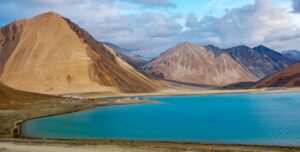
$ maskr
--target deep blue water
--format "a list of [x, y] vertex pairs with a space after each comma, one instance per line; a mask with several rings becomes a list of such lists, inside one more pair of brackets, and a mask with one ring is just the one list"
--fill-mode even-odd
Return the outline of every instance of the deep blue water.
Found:
[[202, 142], [215, 143], [252, 144], [285, 145], [300, 146], [300, 93], [281, 93], [279, 94], [231, 94], [215, 95], [193, 96], [144, 97], [146, 98], [161, 101], [156, 103], [99, 107], [87, 111], [30, 120], [23, 124], [24, 134], [34, 137], [59, 138], [66, 139], [118, 139], [141, 140], [170, 141]]

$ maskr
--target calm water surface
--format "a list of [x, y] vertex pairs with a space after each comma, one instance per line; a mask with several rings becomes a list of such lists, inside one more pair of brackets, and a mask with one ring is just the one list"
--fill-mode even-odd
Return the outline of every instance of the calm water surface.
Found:
[[24, 134], [29, 136], [38, 137], [69, 139], [119, 139], [142, 140], [169, 141], [204, 142], [215, 143], [252, 144], [287, 145], [300, 146], [300, 93], [281, 93], [279, 94], [236, 94], [216, 95], [192, 96], [145, 97], [145, 98], [161, 101], [156, 103], [132, 105], [124, 105], [100, 107], [87, 111], [30, 120], [23, 124]]

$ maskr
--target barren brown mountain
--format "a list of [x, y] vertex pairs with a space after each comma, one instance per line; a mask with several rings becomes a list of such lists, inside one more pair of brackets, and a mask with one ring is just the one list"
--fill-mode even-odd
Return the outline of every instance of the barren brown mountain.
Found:
[[240, 82], [245, 82], [254, 81], [239, 64], [235, 61], [226, 53], [211, 46], [206, 47], [202, 47], [191, 43], [186, 42], [180, 44], [175, 47], [170, 49], [146, 65], [144, 68], [146, 72], [154, 76], [162, 78], [169, 80], [173, 80], [183, 82], [199, 84], [212, 85], [222, 86], [233, 83]]
[[287, 68], [273, 74], [263, 79], [257, 83], [254, 87], [254, 88], [271, 87], [299, 87], [300, 85], [300, 63], [297, 63], [292, 65]]
[[132, 67], [118, 57], [112, 49], [106, 47], [97, 41], [85, 31], [75, 24], [56, 13], [50, 12], [32, 18], [14, 22], [0, 29], [0, 66], [1, 82], [13, 88], [20, 90], [51, 94], [57, 94], [87, 92], [145, 92], [154, 91], [159, 86], [157, 82], [141, 74]]

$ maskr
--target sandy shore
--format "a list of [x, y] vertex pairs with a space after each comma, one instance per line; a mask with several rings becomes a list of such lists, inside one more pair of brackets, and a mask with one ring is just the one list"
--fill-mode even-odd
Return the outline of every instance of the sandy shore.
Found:
[[[296, 88], [269, 88], [255, 89], [251, 89], [223, 90], [211, 89], [213, 90], [201, 89], [198, 88], [194, 89], [170, 89], [160, 90], [159, 92], [145, 93], [130, 93], [124, 94], [125, 93], [120, 93], [116, 96], [121, 97], [133, 97], [152, 96], [165, 96], [190, 95], [200, 95], [219, 94], [225, 94], [244, 93], [256, 94], [269, 93], [281, 93], [296, 92], [300, 92], [300, 87]], [[77, 95], [83, 96], [94, 99], [106, 97], [115, 97], [115, 96], [99, 94], [95, 93], [88, 93], [84, 94], [79, 94]]]
[[212, 152], [300, 152], [300, 147], [291, 147], [269, 146], [243, 145], [227, 145], [217, 144], [191, 143], [169, 142], [156, 142], [136, 141], [132, 141], [92, 140], [46, 140], [46, 141], [39, 139], [0, 139], [0, 151], [9, 152], [11, 151], [16, 152], [66, 152], [70, 151], [71, 152], [83, 151], [90, 152], [98, 151], [109, 152], [167, 152], [171, 151], [176, 152]]
[[[287, 147], [267, 146], [235, 145], [222, 145], [212, 144], [190, 143], [151, 142], [123, 141], [98, 141], [100, 140], [91, 141], [83, 140], [85, 141], [75, 140], [66, 141], [62, 140], [47, 140], [47, 141], [22, 138], [18, 137], [20, 132], [14, 128], [19, 128], [18, 125], [23, 121], [34, 118], [60, 114], [86, 110], [99, 106], [103, 106], [121, 104], [138, 104], [148, 102], [154, 102], [147, 100], [133, 100], [129, 99], [123, 100], [109, 100], [105, 101], [101, 100], [95, 100], [88, 100], [72, 102], [65, 101], [54, 104], [44, 104], [30, 105], [27, 109], [17, 110], [0, 110], [0, 152], [5, 151], [18, 151], [22, 152], [33, 151], [74, 151], [72, 152], [81, 151], [110, 151], [114, 152], [123, 151], [180, 151], [255, 151], [269, 151], [275, 152], [280, 151], [295, 152], [300, 151], [300, 147]], [[268, 93], [291, 92], [300, 92], [300, 88], [291, 88], [287, 89], [262, 89], [240, 90], [204, 90], [200, 89], [188, 90], [183, 89], [181, 90], [162, 90], [161, 92], [140, 94], [123, 94], [117, 95], [122, 97], [139, 96], [155, 96], [178, 95], [195, 95], [214, 94], [237, 93]], [[98, 93], [91, 93], [88, 97], [92, 98], [115, 97], [115, 96], [96, 95]]]
[[144, 152], [153, 151], [152, 149], [148, 149], [136, 148], [122, 146], [112, 145], [97, 145], [91, 146], [93, 145], [87, 145], [77, 146], [65, 144], [35, 144], [17, 143], [19, 144], [8, 142], [3, 142], [5, 143], [0, 143], [0, 152], [84, 152], [100, 152], [98, 151], [107, 152]]

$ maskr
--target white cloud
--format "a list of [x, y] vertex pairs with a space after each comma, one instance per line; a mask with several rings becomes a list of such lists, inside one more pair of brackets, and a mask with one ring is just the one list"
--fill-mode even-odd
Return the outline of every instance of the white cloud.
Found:
[[[68, 18], [87, 30], [92, 35], [99, 40], [115, 43], [130, 50], [147, 52], [156, 51], [161, 47], [169, 43], [169, 40], [173, 37], [179, 34], [182, 30], [182, 26], [176, 20], [181, 16], [161, 13], [153, 11], [148, 11], [140, 7], [141, 4], [149, 6], [158, 7], [160, 6], [165, 7], [173, 6], [173, 4], [166, 0], [157, 0], [151, 1], [135, 0], [131, 2], [108, 0], [87, 0], [83, 1], [71, 0], [21, 0], [23, 1], [15, 0], [8, 1], [0, 0], [0, 6], [1, 12], [6, 12], [0, 14], [0, 19], [6, 20], [19, 19], [27, 17], [31, 17], [47, 11], [55, 11]], [[126, 12], [128, 8], [134, 10], [134, 13], [128, 13]]]
[[267, 45], [275, 49], [279, 50], [288, 48], [292, 47], [296, 48], [300, 48], [300, 44], [295, 43], [290, 41], [295, 41], [299, 40], [298, 36], [300, 32], [298, 26], [291, 24], [291, 18], [289, 9], [273, 6], [271, 0], [257, 0], [254, 5], [247, 5], [243, 7], [227, 10], [224, 16], [217, 18], [218, 17], [208, 16], [197, 20], [197, 18], [189, 16], [187, 20], [186, 25], [189, 29], [184, 32], [182, 39], [189, 39], [197, 43], [203, 44], [213, 44], [218, 45], [222, 47], [231, 47], [237, 45], [245, 44], [250, 46], [254, 46], [260, 44]]
[[[108, 41], [134, 51], [140, 51], [144, 55], [152, 57], [164, 51], [182, 41], [189, 41], [200, 44], [213, 44], [222, 47], [231, 47], [237, 45], [244, 44], [252, 46], [263, 44], [277, 50], [300, 49], [299, 36], [300, 31], [298, 25], [293, 24], [296, 13], [291, 13], [292, 8], [282, 7], [272, 4], [271, 0], [257, 0], [255, 4], [248, 5], [241, 7], [227, 10], [222, 17], [206, 16], [201, 18], [194, 14], [190, 14], [185, 18], [179, 15], [170, 13], [169, 11], [161, 12], [150, 8], [171, 8], [175, 6], [170, 0], [101, 0], [87, 0], [83, 1], [73, 0], [9, 0], [0, 0], [0, 22], [6, 21], [7, 22], [22, 18], [29, 17], [48, 11], [55, 11], [70, 19], [84, 28], [96, 38], [103, 41]], [[294, 0], [294, 12], [297, 10], [296, 3], [299, 7], [299, 0]], [[183, 19], [185, 22], [185, 28], [182, 24]]]
[[98, 38], [104, 41], [108, 41], [116, 43], [126, 48], [129, 48], [133, 50], [150, 51], [164, 45], [168, 43], [171, 38], [179, 34], [180, 34], [182, 28], [176, 21], [177, 16], [165, 16], [161, 14], [157, 13], [147, 13], [143, 13], [139, 15], [126, 15], [120, 16], [113, 18], [108, 18], [100, 22], [91, 24], [86, 28], [94, 29], [98, 28], [98, 30], [95, 30], [94, 33]]

